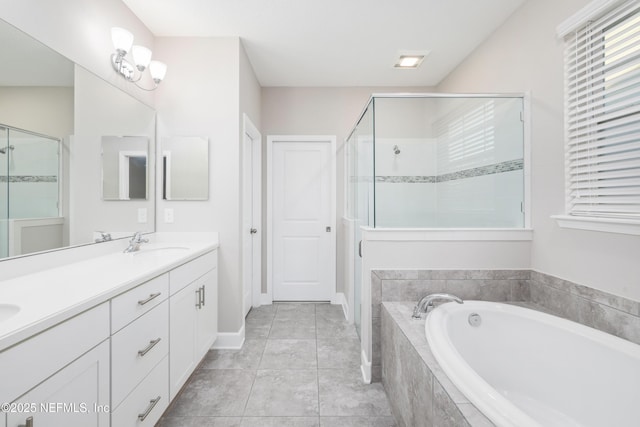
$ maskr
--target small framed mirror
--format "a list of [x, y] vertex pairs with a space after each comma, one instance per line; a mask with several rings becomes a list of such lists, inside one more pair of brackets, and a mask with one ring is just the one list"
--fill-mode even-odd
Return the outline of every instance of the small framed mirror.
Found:
[[209, 160], [208, 139], [203, 137], [164, 137], [162, 141], [162, 199], [167, 200], [208, 200], [209, 192]]
[[103, 136], [101, 141], [102, 159], [102, 192], [103, 200], [146, 200], [148, 196], [148, 149], [149, 141], [147, 137], [139, 136]]

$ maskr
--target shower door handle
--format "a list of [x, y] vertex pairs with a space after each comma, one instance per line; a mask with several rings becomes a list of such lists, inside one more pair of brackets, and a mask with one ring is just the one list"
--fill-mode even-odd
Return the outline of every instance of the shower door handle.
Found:
[[358, 253], [360, 258], [362, 258], [362, 240], [360, 240], [358, 246]]

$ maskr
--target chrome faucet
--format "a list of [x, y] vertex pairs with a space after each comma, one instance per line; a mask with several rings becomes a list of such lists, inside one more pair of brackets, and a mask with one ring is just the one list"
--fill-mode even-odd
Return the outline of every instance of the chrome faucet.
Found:
[[417, 319], [421, 319], [423, 314], [429, 313], [434, 307], [434, 301], [439, 300], [454, 301], [460, 304], [464, 304], [462, 299], [451, 294], [443, 293], [437, 293], [428, 295], [422, 298], [414, 308], [412, 317]]
[[129, 242], [129, 246], [122, 252], [127, 253], [135, 252], [139, 250], [142, 243], [147, 243], [150, 241], [146, 238], [142, 238], [142, 233], [143, 232], [139, 231], [134, 234]]
[[95, 239], [95, 243], [98, 243], [110, 241], [112, 240], [112, 237], [110, 233], [100, 231], [98, 232], [102, 235], [100, 237]]

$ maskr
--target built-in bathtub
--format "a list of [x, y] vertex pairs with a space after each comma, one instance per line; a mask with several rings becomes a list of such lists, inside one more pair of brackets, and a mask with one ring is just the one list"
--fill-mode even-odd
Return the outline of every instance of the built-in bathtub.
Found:
[[589, 327], [538, 311], [506, 304], [480, 301], [465, 301], [464, 304], [443, 304], [428, 315], [425, 324], [426, 337], [432, 352], [440, 366], [457, 388], [488, 418], [497, 426], [537, 427], [602, 426], [637, 426], [640, 422], [640, 346]]
[[[382, 379], [399, 426], [535, 426], [636, 426], [640, 417], [640, 394], [637, 390], [640, 379], [640, 346], [597, 330], [538, 311], [500, 303], [467, 301], [462, 305], [447, 302], [428, 315], [428, 321], [411, 319], [411, 311], [416, 302], [383, 302], [381, 311]], [[479, 314], [480, 324], [474, 327], [468, 323], [471, 314]], [[430, 329], [428, 341], [424, 329]]]

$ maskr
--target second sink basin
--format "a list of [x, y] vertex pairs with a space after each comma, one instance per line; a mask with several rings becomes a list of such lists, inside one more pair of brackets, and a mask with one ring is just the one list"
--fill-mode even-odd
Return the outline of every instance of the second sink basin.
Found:
[[2, 322], [12, 317], [17, 314], [20, 310], [20, 307], [16, 305], [12, 304], [0, 304], [0, 322]]

